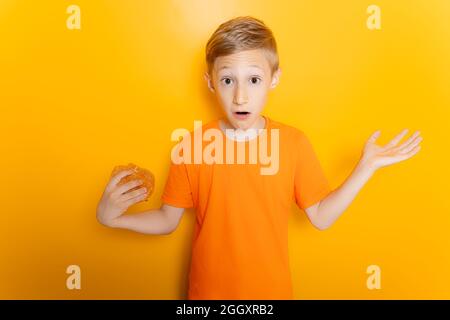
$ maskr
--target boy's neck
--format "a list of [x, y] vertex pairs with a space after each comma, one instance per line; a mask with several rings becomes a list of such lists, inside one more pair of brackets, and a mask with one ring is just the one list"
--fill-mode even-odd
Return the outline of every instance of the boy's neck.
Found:
[[260, 114], [258, 118], [252, 126], [245, 130], [238, 130], [238, 128], [233, 127], [226, 117], [219, 120], [219, 126], [222, 131], [229, 137], [234, 140], [241, 141], [250, 140], [256, 137], [266, 126], [266, 119]]
[[[242, 131], [246, 131], [250, 129], [256, 129], [256, 130], [260, 129], [264, 129], [266, 125], [266, 119], [261, 115], [260, 114], [257, 120], [256, 120], [252, 126], [245, 130], [243, 128]], [[222, 130], [227, 129], [236, 130], [239, 128], [236, 128], [231, 124], [227, 118], [228, 117], [225, 117], [220, 120], [219, 121], [221, 125], [220, 124]]]

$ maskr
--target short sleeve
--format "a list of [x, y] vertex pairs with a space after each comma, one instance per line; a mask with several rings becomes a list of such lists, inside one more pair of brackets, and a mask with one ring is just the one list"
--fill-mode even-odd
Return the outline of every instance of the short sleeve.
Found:
[[297, 140], [297, 152], [294, 188], [294, 195], [296, 204], [303, 210], [318, 202], [331, 192], [331, 188], [311, 143], [304, 132], [300, 131], [300, 134]]
[[171, 162], [169, 170], [168, 178], [167, 178], [161, 199], [163, 203], [177, 207], [188, 208], [193, 207], [193, 201], [191, 187], [187, 170], [185, 163], [177, 164]]

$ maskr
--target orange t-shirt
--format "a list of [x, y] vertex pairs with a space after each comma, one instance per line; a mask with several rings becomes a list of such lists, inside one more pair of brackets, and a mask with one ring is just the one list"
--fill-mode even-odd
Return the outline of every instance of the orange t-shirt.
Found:
[[[196, 218], [189, 278], [188, 299], [293, 299], [288, 253], [288, 218], [293, 201], [302, 209], [307, 208], [325, 197], [331, 190], [311, 144], [303, 131], [275, 121], [265, 116], [266, 122], [268, 155], [271, 151], [271, 130], [278, 129], [279, 161], [278, 171], [270, 176], [261, 174], [260, 167], [268, 167], [267, 162], [261, 163], [260, 158], [256, 163], [236, 163], [238, 144], [245, 145], [246, 155], [249, 155], [249, 142], [233, 140], [220, 130], [219, 120], [212, 121], [200, 127], [203, 132], [210, 128], [219, 129], [224, 142], [222, 147], [225, 153], [226, 139], [234, 145], [234, 163], [226, 163], [225, 158], [222, 163], [184, 163], [178, 164], [171, 162], [168, 178], [161, 198], [163, 203], [177, 207], [195, 208]], [[200, 143], [203, 150], [213, 140]], [[192, 138], [197, 129], [189, 133]], [[255, 139], [260, 140], [263, 135], [258, 135]]]

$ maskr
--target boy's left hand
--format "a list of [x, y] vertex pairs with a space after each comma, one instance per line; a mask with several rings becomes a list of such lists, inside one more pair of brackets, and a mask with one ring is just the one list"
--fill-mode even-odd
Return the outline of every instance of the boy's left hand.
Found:
[[380, 136], [380, 130], [375, 131], [369, 138], [366, 143], [360, 160], [361, 165], [366, 166], [371, 170], [375, 171], [380, 168], [386, 166], [408, 159], [417, 153], [420, 149], [420, 143], [423, 139], [420, 135], [420, 131], [417, 131], [403, 143], [397, 146], [400, 140], [405, 136], [409, 129], [405, 129], [384, 146], [380, 146], [375, 143], [376, 139]]

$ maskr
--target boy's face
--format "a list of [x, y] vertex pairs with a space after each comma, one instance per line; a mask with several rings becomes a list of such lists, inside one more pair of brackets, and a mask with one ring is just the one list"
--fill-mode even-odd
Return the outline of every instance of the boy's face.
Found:
[[280, 68], [271, 75], [271, 67], [263, 49], [256, 49], [238, 52], [230, 55], [217, 57], [214, 62], [211, 74], [205, 73], [205, 78], [211, 91], [215, 93], [219, 102], [225, 113], [229, 122], [234, 128], [245, 130], [256, 127], [260, 118], [260, 114], [266, 102], [268, 91], [276, 86], [279, 80]]

